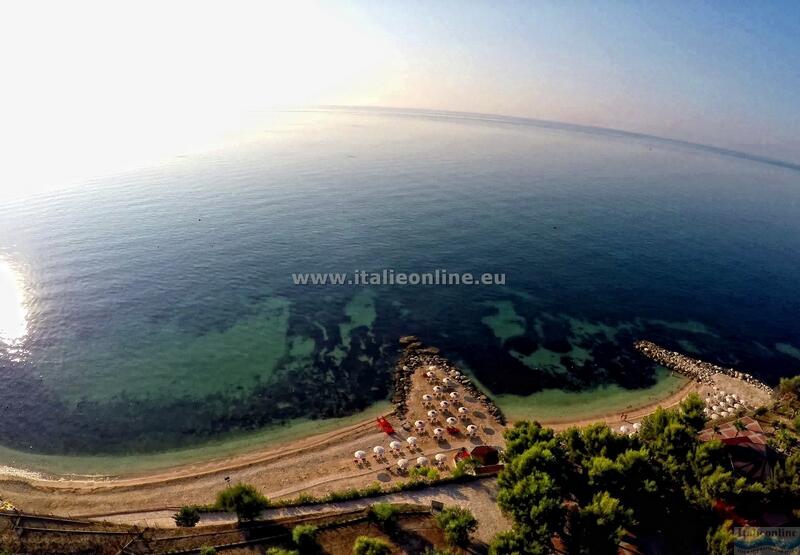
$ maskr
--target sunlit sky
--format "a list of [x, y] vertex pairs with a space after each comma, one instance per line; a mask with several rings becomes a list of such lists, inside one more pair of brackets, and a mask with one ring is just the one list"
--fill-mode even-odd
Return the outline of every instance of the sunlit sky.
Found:
[[564, 0], [525, 2], [380, 2], [267, 2], [140, 1], [123, 3], [105, 0], [96, 2], [6, 2], [0, 8], [0, 46], [3, 82], [0, 92], [1, 199], [32, 193], [127, 169], [230, 140], [252, 127], [256, 110], [307, 105], [359, 105], [425, 108], [525, 116], [629, 130], [706, 143], [800, 162], [800, 4], [793, 2], [573, 2]]

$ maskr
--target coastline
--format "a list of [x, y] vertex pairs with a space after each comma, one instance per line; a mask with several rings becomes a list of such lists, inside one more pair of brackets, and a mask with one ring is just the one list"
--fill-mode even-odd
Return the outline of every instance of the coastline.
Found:
[[[44, 455], [27, 453], [0, 446], [0, 455], [4, 463], [0, 468], [0, 480], [18, 480], [35, 483], [138, 483], [173, 479], [192, 473], [233, 469], [244, 465], [257, 464], [280, 450], [294, 450], [308, 444], [315, 444], [340, 434], [346, 435], [352, 430], [372, 426], [376, 417], [393, 411], [389, 401], [381, 401], [354, 415], [335, 419], [293, 421], [281, 426], [225, 438], [195, 447], [148, 454], [93, 456]], [[537, 419], [543, 424], [564, 427], [615, 418], [622, 411], [634, 412], [653, 408], [663, 403], [673, 404], [674, 398], [685, 396], [692, 388], [692, 382], [680, 376], [669, 376], [665, 369], [657, 384], [651, 388], [629, 392], [612, 386], [574, 393], [552, 390], [526, 397], [502, 395], [492, 398], [512, 422], [523, 419]], [[538, 403], [545, 394], [549, 397], [546, 404]], [[475, 385], [483, 391], [482, 385], [475, 380]]]

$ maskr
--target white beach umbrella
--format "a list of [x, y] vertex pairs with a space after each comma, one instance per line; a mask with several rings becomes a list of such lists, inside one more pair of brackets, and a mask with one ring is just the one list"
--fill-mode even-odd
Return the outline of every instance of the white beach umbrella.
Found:
[[362, 460], [366, 457], [366, 452], [362, 450], [359, 450], [354, 453], [354, 455], [355, 459]]
[[433, 431], [434, 436], [438, 438], [442, 436], [444, 431], [442, 428], [435, 428]]
[[641, 428], [641, 423], [637, 422], [632, 425], [634, 431], [639, 431]]
[[436, 366], [432, 365], [430, 365], [429, 364], [428, 369], [432, 371], [436, 369]]
[[443, 392], [443, 388], [442, 387], [437, 385], [433, 387], [433, 391], [438, 394]]
[[373, 449], [374, 454], [380, 457], [384, 455], [385, 453], [385, 448], [381, 446], [375, 446]]
[[620, 427], [620, 432], [623, 434], [627, 434], [629, 431], [629, 427], [625, 425], [624, 425]]
[[457, 419], [453, 417], [449, 417], [446, 419], [446, 423], [449, 425], [454, 425], [457, 423]]
[[433, 400], [433, 396], [429, 394], [424, 394], [422, 397], [423, 402], [427, 403], [432, 401]]
[[743, 408], [742, 404], [739, 403], [735, 403], [734, 406], [735, 409], [739, 409]]
[[429, 460], [427, 457], [421, 456], [419, 457], [418, 457], [416, 461], [418, 466], [425, 466], [429, 464]]
[[709, 417], [713, 420], [716, 420], [720, 418], [720, 415], [716, 413], [712, 413], [711, 417]]
[[437, 462], [438, 463], [444, 463], [447, 459], [447, 455], [443, 453], [440, 453], [435, 455], [435, 459]]
[[407, 443], [411, 446], [415, 446], [417, 443], [417, 438], [412, 436], [411, 436], [406, 439]]
[[475, 433], [478, 431], [478, 427], [475, 425], [471, 424], [466, 427], [466, 431], [469, 433]]
[[394, 440], [395, 441], [391, 441], [389, 445], [391, 449], [396, 450], [397, 450], [401, 449], [402, 445], [400, 441]]
[[464, 415], [468, 413], [468, 409], [466, 407], [462, 406], [458, 408], [458, 413], [462, 415]]
[[740, 398], [736, 395], [738, 394], [731, 394], [731, 397], [736, 400], [736, 399]]
[[425, 425], [424, 421], [418, 420], [416, 421], [415, 422], [415, 427], [419, 430], [420, 430], [424, 429]]
[[401, 470], [405, 470], [408, 466], [409, 462], [408, 459], [402, 458], [397, 460], [397, 465]]
[[426, 372], [425, 376], [430, 379], [436, 376], [435, 375], [433, 372], [429, 371], [427, 372]]
[[726, 411], [722, 411], [719, 413], [721, 417], [726, 417], [728, 416], [728, 412]]
[[459, 378], [462, 376], [460, 372], [456, 371], [455, 370], [452, 374], [454, 378], [458, 379]]
[[446, 409], [449, 405], [449, 402], [445, 400], [444, 400], [440, 402], [440, 406], [442, 409]]
[[442, 380], [442, 384], [445, 386], [449, 386], [450, 385], [453, 383], [451, 379], [446, 377], [445, 376]]
[[431, 418], [435, 418], [438, 414], [436, 410], [431, 410], [426, 414]]
[[458, 393], [454, 391], [455, 392], [451, 392], [450, 395], [449, 395], [452, 400], [457, 400], [459, 397]]

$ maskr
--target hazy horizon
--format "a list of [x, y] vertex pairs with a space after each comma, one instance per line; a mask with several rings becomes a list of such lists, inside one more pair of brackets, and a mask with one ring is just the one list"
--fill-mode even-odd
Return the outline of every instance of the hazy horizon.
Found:
[[800, 88], [800, 8], [789, 2], [742, 4], [687, 2], [595, 5], [572, 2], [435, 3], [333, 2], [323, 0], [294, 3], [232, 2], [223, 6], [205, 2], [111, 4], [100, 2], [57, 3], [39, 2], [3, 6], [0, 21], [0, 45], [9, 55], [0, 111], [4, 123], [0, 143], [7, 155], [0, 177], [4, 182], [2, 198], [19, 197], [208, 149], [264, 128], [265, 122], [255, 121], [254, 112], [291, 107], [334, 105], [440, 110], [524, 117], [627, 131], [731, 149], [795, 163], [800, 162], [800, 116], [794, 96]]

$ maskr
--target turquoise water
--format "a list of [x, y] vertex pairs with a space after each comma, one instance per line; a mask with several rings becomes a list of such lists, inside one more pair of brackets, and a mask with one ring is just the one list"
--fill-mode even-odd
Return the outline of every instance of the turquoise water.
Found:
[[[348, 416], [388, 396], [398, 336], [414, 333], [466, 366], [493, 393], [518, 410], [544, 390], [638, 390], [656, 383], [656, 369], [631, 349], [632, 340], [645, 337], [718, 363], [735, 364], [772, 382], [800, 367], [800, 286], [800, 171], [650, 139], [508, 121], [466, 121], [444, 116], [335, 112], [290, 114], [244, 143], [48, 195], [3, 205], [0, 215], [0, 258], [15, 277], [25, 314], [24, 333], [6, 337], [0, 355], [1, 445], [43, 453], [112, 453], [181, 447], [287, 421]], [[506, 285], [447, 287], [293, 286], [291, 273], [379, 271], [386, 267], [398, 271], [505, 272]]]

